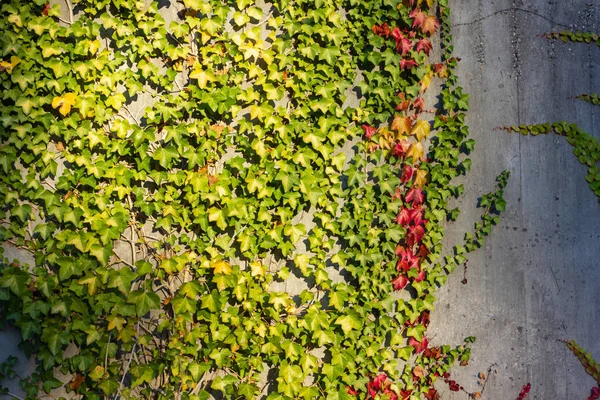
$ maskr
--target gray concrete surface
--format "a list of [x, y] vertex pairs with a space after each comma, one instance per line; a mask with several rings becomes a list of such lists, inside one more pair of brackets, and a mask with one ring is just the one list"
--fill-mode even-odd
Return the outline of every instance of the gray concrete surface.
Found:
[[[582, 93], [600, 91], [600, 49], [594, 45], [553, 43], [536, 35], [553, 30], [573, 29], [600, 31], [600, 2], [577, 0], [563, 1], [451, 0], [456, 56], [463, 58], [458, 68], [459, 81], [471, 96], [471, 108], [468, 119], [472, 135], [477, 141], [471, 173], [465, 181], [466, 197], [460, 202], [464, 215], [447, 230], [448, 243], [455, 243], [478, 217], [473, 207], [478, 196], [491, 190], [495, 176], [505, 169], [511, 170], [512, 177], [505, 192], [508, 203], [507, 210], [484, 247], [470, 257], [467, 285], [461, 284], [462, 270], [457, 270], [439, 293], [430, 331], [434, 344], [450, 343], [459, 344], [465, 336], [476, 335], [470, 366], [454, 368], [453, 377], [469, 391], [480, 391], [476, 374], [495, 365], [482, 399], [515, 399], [524, 383], [531, 382], [532, 388], [528, 399], [585, 399], [594, 382], [558, 339], [574, 339], [600, 359], [600, 204], [584, 180], [586, 168], [578, 163], [564, 139], [555, 135], [528, 137], [493, 130], [496, 126], [563, 120], [577, 123], [596, 137], [600, 136], [600, 108], [569, 98]], [[466, 399], [465, 393], [450, 393], [446, 388], [440, 397], [445, 400]]]

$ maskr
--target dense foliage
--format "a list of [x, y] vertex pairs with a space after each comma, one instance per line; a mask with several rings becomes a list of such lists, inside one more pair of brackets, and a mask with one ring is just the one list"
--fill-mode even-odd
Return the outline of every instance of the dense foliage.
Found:
[[[479, 246], [504, 207], [502, 192], [508, 175], [500, 176], [498, 191], [484, 197], [486, 211], [474, 234], [442, 259], [443, 223], [459, 215], [447, 202], [464, 191], [451, 180], [469, 169], [471, 161], [460, 155], [474, 149], [464, 122], [469, 97], [456, 84], [446, 1], [416, 0], [279, 0], [259, 6], [252, 0], [187, 0], [169, 5], [178, 11], [176, 19], [161, 11], [158, 4], [125, 0], [81, 0], [68, 3], [68, 15], [61, 16], [58, 5], [11, 0], [0, 7], [2, 109], [0, 113], [0, 242], [30, 255], [34, 266], [5, 259], [0, 266], [0, 315], [21, 330], [23, 351], [36, 357], [38, 371], [22, 382], [29, 398], [61, 388], [89, 399], [114, 398], [207, 399], [210, 395], [239, 398], [436, 398], [433, 382], [456, 361], [468, 361], [468, 347], [430, 347], [426, 335], [435, 289], [446, 281], [446, 273], [465, 261], [465, 253]], [[441, 108], [431, 115], [422, 96], [432, 82], [441, 89]], [[441, 59], [431, 63], [432, 35], [441, 30]]]

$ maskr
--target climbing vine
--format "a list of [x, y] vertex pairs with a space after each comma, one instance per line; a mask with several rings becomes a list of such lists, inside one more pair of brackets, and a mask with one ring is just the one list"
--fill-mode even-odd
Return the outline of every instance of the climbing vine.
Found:
[[[573, 153], [581, 164], [585, 165], [588, 169], [585, 178], [590, 188], [600, 201], [600, 175], [597, 164], [600, 160], [600, 144], [598, 139], [586, 132], [576, 124], [563, 121], [558, 122], [529, 125], [525, 124], [502, 127], [506, 131], [535, 136], [541, 134], [555, 133], [566, 138], [567, 142], [573, 147]], [[600, 398], [600, 370], [591, 353], [587, 352], [573, 340], [564, 342], [568, 349], [577, 357], [584, 367], [586, 372], [595, 379], [598, 385], [592, 388], [587, 400], [596, 400]], [[589, 32], [571, 31], [549, 32], [543, 36], [549, 39], [559, 39], [565, 42], [594, 43], [600, 47], [600, 40], [598, 34]], [[595, 106], [600, 105], [599, 95], [595, 93], [576, 95], [577, 99], [582, 100]], [[523, 400], [532, 388], [529, 383], [523, 387], [518, 399]]]
[[[118, 0], [66, 0], [67, 14], [41, 0], [31, 2], [7, 1], [0, 6], [2, 109], [0, 113], [0, 242], [29, 263], [6, 259], [0, 264], [0, 315], [22, 332], [22, 349], [37, 360], [37, 372], [21, 381], [29, 399], [60, 389], [86, 399], [109, 398], [206, 399], [212, 396], [231, 398], [374, 398], [403, 399], [438, 398], [433, 383], [457, 361], [468, 362], [467, 345], [430, 347], [426, 334], [435, 291], [455, 266], [465, 262], [465, 253], [479, 247], [504, 206], [502, 192], [507, 175], [500, 176], [498, 190], [483, 198], [484, 215], [474, 234], [442, 258], [443, 223], [459, 214], [447, 204], [465, 190], [451, 181], [469, 170], [470, 160], [461, 155], [474, 149], [464, 121], [469, 98], [456, 83], [446, 1], [278, 0], [263, 4], [250, 0], [185, 0], [168, 5], [177, 15], [162, 12], [157, 2]], [[442, 108], [430, 112], [423, 95], [433, 82], [441, 88]], [[440, 31], [443, 57], [433, 63], [431, 37]]]

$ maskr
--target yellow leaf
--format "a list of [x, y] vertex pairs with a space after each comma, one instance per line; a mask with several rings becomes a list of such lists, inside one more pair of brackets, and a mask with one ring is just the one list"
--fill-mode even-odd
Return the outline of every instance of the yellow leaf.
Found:
[[89, 47], [88, 49], [91, 55], [93, 55], [97, 52], [101, 45], [101, 42], [97, 39], [95, 40], [90, 42]]
[[421, 91], [425, 91], [430, 85], [432, 76], [431, 73], [426, 73], [421, 80]]
[[419, 161], [423, 160], [424, 156], [424, 150], [423, 145], [419, 142], [417, 142], [412, 144], [408, 152], [407, 151], [407, 156], [412, 158], [413, 162]]
[[207, 32], [203, 31], [200, 31], [201, 35], [201, 39], [203, 44], [205, 44], [210, 40], [212, 36]]
[[430, 126], [429, 122], [422, 120], [418, 120], [415, 124], [411, 131], [411, 135], [415, 135], [418, 141], [419, 140], [420, 141], [428, 136], [430, 131]]
[[116, 328], [119, 332], [123, 329], [123, 325], [127, 322], [124, 318], [117, 316], [110, 316], [106, 318], [109, 322], [108, 326], [108, 330], [111, 330]]
[[12, 71], [16, 65], [20, 63], [21, 59], [20, 58], [15, 56], [11, 56], [11, 58], [10, 62], [4, 61], [0, 61], [0, 71], [1, 73], [4, 69], [5, 70], [11, 75]]
[[258, 276], [262, 277], [265, 273], [265, 267], [260, 262], [256, 261], [250, 264], [251, 270], [251, 275], [255, 277]]
[[427, 171], [425, 170], [417, 170], [416, 175], [414, 182], [414, 185], [418, 187], [421, 187], [425, 185], [427, 181], [426, 179], [427, 175]]
[[76, 104], [77, 100], [77, 96], [72, 93], [67, 93], [62, 97], [55, 97], [52, 102], [52, 108], [56, 108], [60, 107], [59, 111], [61, 115], [66, 116], [70, 111], [72, 107]]
[[220, 260], [212, 264], [212, 266], [215, 274], [219, 274], [230, 275], [232, 271], [231, 265], [222, 260]]
[[190, 79], [197, 79], [198, 81], [198, 85], [201, 89], [205, 89], [207, 85], [208, 82], [212, 82], [215, 79], [213, 74], [209, 72], [200, 69], [197, 65], [192, 72], [190, 74]]
[[401, 136], [407, 134], [411, 131], [412, 127], [412, 122], [410, 117], [403, 117], [399, 115], [397, 115], [394, 119], [391, 125], [391, 129], [395, 130], [397, 131], [399, 136]]

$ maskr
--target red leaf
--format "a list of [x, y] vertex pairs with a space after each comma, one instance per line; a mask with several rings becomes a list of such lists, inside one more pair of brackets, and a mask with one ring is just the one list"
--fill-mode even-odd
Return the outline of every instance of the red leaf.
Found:
[[407, 244], [412, 247], [413, 246], [421, 241], [424, 237], [425, 233], [424, 228], [420, 225], [416, 226], [413, 226], [409, 228], [409, 233], [407, 236]]
[[531, 388], [531, 384], [529, 383], [525, 384], [522, 389], [517, 398], [517, 400], [524, 400], [527, 396], [528, 395]]
[[379, 373], [373, 380], [373, 387], [377, 390], [381, 390], [383, 386], [383, 384], [386, 380], [387, 379], [387, 375], [384, 373]]
[[411, 211], [406, 208], [402, 208], [396, 218], [396, 222], [399, 224], [403, 226], [407, 226], [410, 222], [411, 219], [410, 212]]
[[48, 11], [49, 11], [51, 7], [52, 6], [48, 3], [44, 5], [44, 10], [43, 8], [42, 14], [46, 16], [48, 15]]
[[417, 206], [423, 203], [424, 199], [424, 193], [422, 189], [418, 187], [416, 188], [411, 188], [404, 199], [408, 202], [411, 202], [413, 206]]
[[416, 282], [421, 282], [425, 279], [426, 275], [426, 272], [423, 270], [421, 270], [418, 274], [416, 278], [415, 279]]
[[395, 156], [399, 158], [403, 157], [410, 147], [410, 143], [406, 140], [403, 140], [398, 143], [397, 143], [392, 152]]
[[426, 337], [424, 336], [423, 335], [423, 340], [420, 342], [415, 339], [416, 338], [411, 337], [409, 341], [409, 345], [414, 347], [417, 354], [422, 352], [426, 349], [428, 345], [428, 341]]
[[371, 139], [373, 135], [377, 132], [377, 129], [368, 125], [364, 124], [363, 123], [362, 128], [365, 133], [365, 137], [366, 135], [367, 139]]
[[401, 181], [403, 183], [405, 183], [411, 180], [415, 170], [412, 166], [408, 165], [405, 165], [402, 172]]
[[408, 279], [403, 275], [397, 275], [399, 276], [394, 279], [392, 279], [391, 283], [392, 283], [394, 290], [400, 290], [404, 288], [407, 284], [408, 283]]
[[408, 38], [404, 37], [400, 38], [402, 39], [396, 41], [396, 51], [400, 53], [402, 55], [404, 55], [411, 50], [412, 46], [411, 42]]
[[423, 218], [424, 214], [424, 210], [420, 207], [417, 207], [410, 211], [410, 219], [414, 224], [415, 225], [422, 225], [427, 222]]
[[425, 398], [428, 400], [439, 400], [439, 395], [436, 389], [434, 388], [430, 388], [428, 392], [428, 393], [425, 394]]
[[390, 33], [390, 29], [386, 22], [379, 26], [378, 25], [374, 25], [372, 29], [374, 33], [375, 34], [379, 36], [385, 37], [389, 37]]
[[398, 27], [396, 27], [391, 31], [391, 36], [396, 40], [394, 41], [398, 42], [400, 38], [404, 37], [404, 36]]
[[408, 59], [401, 59], [399, 65], [400, 63], [400, 68], [403, 70], [407, 69], [411, 69], [414, 67], [418, 66], [418, 64], [415, 60], [411, 59], [407, 60]]
[[414, 28], [417, 27], [421, 27], [424, 23], [426, 21], [427, 17], [425, 13], [418, 9], [414, 9], [409, 15], [409, 17], [414, 19], [412, 27]]
[[357, 396], [358, 394], [357, 390], [352, 387], [348, 386], [346, 386], [348, 394], [352, 395]]
[[426, 38], [422, 38], [424, 39], [419, 40], [416, 46], [416, 51], [419, 52], [424, 51], [427, 56], [429, 55], [431, 50], [432, 50], [432, 45], [430, 40]]
[[425, 108], [425, 103], [422, 97], [417, 97], [419, 98], [416, 98], [413, 104], [413, 107], [417, 113], [418, 113], [422, 112]]
[[408, 390], [402, 390], [401, 388], [400, 393], [401, 398], [402, 396], [402, 400], [407, 400], [409, 398], [412, 393], [412, 389]]

